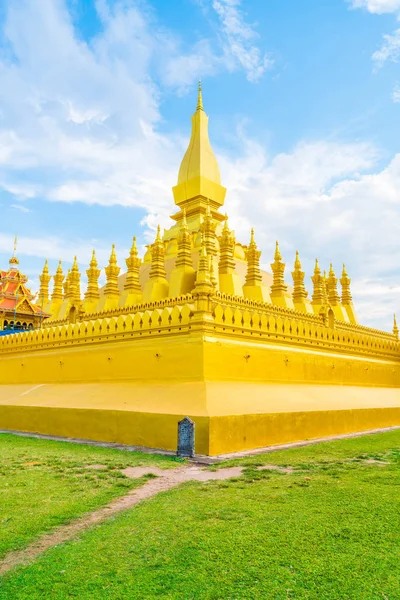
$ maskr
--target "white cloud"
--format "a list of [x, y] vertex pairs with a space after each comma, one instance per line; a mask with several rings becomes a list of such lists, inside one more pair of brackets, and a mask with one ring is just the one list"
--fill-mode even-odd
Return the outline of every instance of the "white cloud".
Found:
[[18, 3], [10, 3], [3, 33], [14, 60], [0, 57], [0, 114], [8, 116], [0, 122], [0, 187], [11, 193], [19, 186], [22, 172], [44, 182], [42, 186], [30, 186], [29, 198], [38, 195], [56, 201], [80, 201], [90, 204], [137, 206], [147, 209], [152, 204], [153, 210], [169, 201], [183, 147], [180, 140], [172, 135], [168, 138], [156, 132], [160, 118], [158, 89], [149, 75], [154, 61], [158, 61], [164, 83], [183, 89], [199, 74], [211, 75], [227, 68], [243, 67], [250, 79], [257, 79], [263, 68], [263, 59], [258, 60], [256, 47], [248, 44], [256, 36], [251, 27], [238, 21], [242, 16], [235, 1], [221, 1], [217, 7], [221, 16], [225, 51], [217, 53], [209, 40], [196, 41], [188, 54], [181, 54], [179, 41], [170, 33], [160, 29], [148, 16], [131, 3], [109, 5], [105, 0], [96, 2], [103, 28], [89, 45], [76, 37], [69, 13], [63, 1], [37, 4], [34, 0], [22, 0]]
[[210, 40], [203, 39], [194, 43], [189, 52], [185, 52], [178, 43], [175, 42], [170, 44], [171, 53], [166, 55], [162, 62], [160, 73], [161, 78], [164, 85], [177, 88], [179, 93], [184, 93], [188, 91], [189, 86], [193, 85], [199, 77], [213, 76], [229, 67], [226, 63], [223, 56], [215, 53]]
[[400, 85], [398, 84], [396, 84], [395, 88], [394, 88], [392, 96], [393, 102], [398, 103], [400, 103]]
[[396, 12], [394, 13], [400, 12], [400, 0], [348, 0], [351, 4], [351, 8], [363, 8], [367, 10], [372, 13], [378, 14], [391, 13]]
[[[375, 65], [375, 69], [379, 69], [388, 61], [397, 62], [400, 57], [400, 29], [396, 29], [392, 34], [385, 34], [383, 37], [383, 43], [379, 49], [373, 53], [372, 58]], [[400, 20], [400, 0], [349, 0], [352, 8], [365, 8], [370, 12], [375, 14], [394, 13], [398, 14]], [[393, 102], [398, 102], [400, 97], [398, 86], [396, 86], [392, 94], [392, 98]]]
[[[22, 0], [18, 3], [10, 3], [4, 28], [4, 33], [15, 60], [0, 59], [0, 114], [4, 115], [0, 122], [0, 187], [18, 199], [39, 196], [52, 200], [77, 201], [88, 203], [134, 205], [147, 208], [154, 198], [164, 203], [174, 182], [179, 149], [173, 151], [177, 144], [158, 134], [155, 129], [160, 118], [157, 89], [148, 74], [154, 45], [148, 26], [142, 14], [133, 6], [117, 4], [103, 25], [103, 30], [89, 46], [77, 38], [63, 2], [37, 3], [32, 0]], [[41, 181], [41, 185], [21, 184], [22, 180]], [[102, 16], [106, 18], [104, 2]]]
[[36, 185], [17, 182], [13, 182], [11, 183], [6, 180], [0, 181], [0, 188], [19, 199], [20, 200], [25, 200], [33, 198], [39, 194], [40, 186]]
[[400, 296], [393, 291], [399, 284], [400, 249], [398, 243], [400, 227], [400, 154], [395, 157], [385, 169], [371, 173], [379, 156], [377, 149], [367, 144], [328, 142], [299, 143], [290, 153], [281, 154], [270, 159], [261, 146], [242, 141], [246, 153], [236, 161], [220, 160], [223, 182], [228, 188], [226, 203], [231, 225], [241, 241], [248, 241], [251, 226], [255, 225], [257, 242], [263, 251], [262, 262], [267, 268], [273, 257], [275, 239], [280, 241], [282, 253], [287, 264], [286, 277], [289, 282], [296, 249], [298, 249], [306, 272], [307, 289], [312, 293], [311, 277], [316, 256], [324, 269], [328, 269], [332, 260], [338, 276], [344, 261], [352, 278], [356, 307], [364, 323], [383, 328], [391, 328], [392, 312], [400, 312]]
[[203, 8], [206, 15], [214, 14], [217, 18], [217, 40], [203, 38], [194, 42], [193, 46], [187, 51], [178, 40], [164, 32], [158, 34], [159, 43], [162, 47], [160, 76], [165, 85], [177, 87], [179, 92], [184, 92], [200, 77], [213, 76], [226, 70], [230, 71], [243, 70], [246, 74], [247, 80], [253, 83], [258, 82], [266, 72], [273, 67], [273, 60], [271, 55], [262, 51], [258, 45], [259, 38], [255, 26], [247, 22], [244, 12], [240, 8], [242, 0], [197, 0], [198, 4]]
[[23, 213], [27, 213], [32, 212], [26, 206], [14, 204], [11, 204], [10, 207]]
[[272, 68], [273, 64], [273, 60], [270, 54], [261, 52], [260, 48], [255, 43], [258, 37], [254, 27], [246, 22], [244, 14], [240, 9], [241, 0], [212, 0], [212, 5], [220, 20], [221, 24], [221, 31], [224, 38], [224, 47], [227, 59], [231, 59], [235, 63], [239, 64], [245, 71], [247, 75], [247, 79], [252, 82], [257, 82], [264, 74], [268, 70]]
[[396, 63], [400, 57], [400, 29], [396, 29], [392, 34], [387, 34], [383, 36], [384, 41], [380, 49], [374, 53], [372, 57], [377, 67], [382, 67], [386, 61], [390, 60]]

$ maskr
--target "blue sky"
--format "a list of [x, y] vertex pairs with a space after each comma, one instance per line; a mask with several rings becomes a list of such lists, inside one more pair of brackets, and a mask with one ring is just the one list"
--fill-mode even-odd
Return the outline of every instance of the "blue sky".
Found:
[[83, 272], [95, 247], [102, 266], [106, 263], [114, 242], [121, 267], [135, 233], [142, 246], [152, 240], [157, 223], [168, 228], [173, 206], [171, 190], [190, 134], [190, 117], [196, 105], [196, 80], [202, 78], [206, 111], [210, 118], [210, 137], [220, 165], [223, 182], [228, 189], [225, 207], [238, 239], [245, 243], [254, 224], [265, 267], [272, 260], [274, 243], [278, 238], [287, 266], [287, 281], [298, 248], [309, 284], [315, 256], [326, 269], [331, 261], [339, 275], [342, 262], [346, 262], [361, 323], [391, 330], [393, 312], [400, 312], [400, 0], [148, 0], [0, 0], [0, 266], [7, 267], [15, 232], [19, 236], [18, 256], [35, 290], [45, 257], [53, 272], [60, 257], [67, 269], [76, 253]]

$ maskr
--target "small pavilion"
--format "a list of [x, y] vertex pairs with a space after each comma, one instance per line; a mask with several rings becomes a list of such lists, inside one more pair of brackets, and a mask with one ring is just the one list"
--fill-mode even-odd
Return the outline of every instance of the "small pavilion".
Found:
[[15, 255], [15, 251], [9, 262], [9, 267], [7, 271], [0, 270], [0, 331], [18, 331], [35, 329], [41, 327], [44, 320], [51, 316], [45, 311], [41, 305], [34, 302], [35, 296], [27, 286], [28, 277], [19, 270], [19, 260]]

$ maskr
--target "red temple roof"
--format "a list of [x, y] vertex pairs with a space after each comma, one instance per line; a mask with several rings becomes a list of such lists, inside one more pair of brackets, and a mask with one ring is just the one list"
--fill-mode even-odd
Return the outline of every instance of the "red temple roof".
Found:
[[13, 265], [8, 271], [0, 271], [0, 311], [14, 311], [21, 314], [33, 314], [41, 316], [50, 316], [38, 304], [33, 303], [34, 297], [29, 288], [25, 284], [28, 278]]

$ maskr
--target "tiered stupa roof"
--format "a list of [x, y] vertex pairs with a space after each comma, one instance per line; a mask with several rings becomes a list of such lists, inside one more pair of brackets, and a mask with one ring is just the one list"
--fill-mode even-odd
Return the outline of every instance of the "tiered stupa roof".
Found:
[[[227, 215], [219, 211], [224, 205], [226, 192], [226, 188], [222, 186], [218, 162], [210, 143], [208, 129], [208, 117], [204, 109], [201, 84], [199, 81], [198, 92], [198, 99], [196, 109], [191, 118], [192, 124], [190, 141], [181, 163], [178, 173], [177, 185], [172, 188], [175, 204], [181, 209], [170, 217], [177, 223], [164, 231], [162, 238], [165, 246], [165, 268], [168, 280], [174, 268], [177, 256], [179, 236], [184, 219], [191, 238], [191, 251], [194, 269], [197, 269], [203, 233], [207, 238], [207, 222], [213, 229], [213, 238], [216, 248], [219, 254], [219, 242]], [[237, 276], [243, 287], [246, 283], [248, 246], [235, 239], [233, 257]], [[149, 278], [151, 263], [151, 245], [148, 245], [140, 270], [140, 281], [142, 288]], [[260, 270], [262, 285], [269, 288], [273, 282], [273, 277], [271, 272]], [[121, 293], [124, 288], [128, 273], [123, 273], [119, 278], [118, 284]], [[289, 296], [292, 289], [289, 283], [287, 290]], [[213, 266], [218, 273], [218, 264]]]
[[[88, 272], [90, 288], [83, 303], [77, 285], [75, 295], [71, 296], [73, 273], [78, 283], [80, 276], [75, 259], [73, 269], [66, 279], [64, 296], [55, 298], [46, 307], [52, 314], [52, 320], [60, 323], [89, 315], [114, 314], [129, 307], [168, 299], [172, 302], [182, 296], [193, 293], [201, 256], [205, 247], [212, 282], [215, 293], [277, 306], [283, 309], [317, 316], [325, 319], [329, 310], [338, 322], [357, 323], [351, 297], [347, 274], [340, 279], [344, 298], [339, 297], [336, 277], [331, 266], [329, 278], [324, 278], [316, 271], [313, 278], [314, 293], [309, 296], [304, 284], [305, 276], [297, 253], [292, 274], [294, 289], [285, 279], [289, 270], [280, 252], [278, 242], [270, 273], [260, 269], [260, 253], [252, 230], [248, 246], [236, 240], [235, 232], [228, 227], [228, 216], [220, 211], [225, 202], [226, 188], [222, 186], [218, 163], [208, 136], [208, 117], [204, 110], [201, 84], [199, 84], [197, 106], [192, 118], [191, 137], [178, 172], [177, 185], [172, 188], [175, 204], [180, 210], [172, 215], [173, 225], [162, 233], [159, 226], [154, 243], [148, 245], [143, 259], [139, 258], [136, 245], [127, 261], [128, 271], [121, 275], [114, 247], [106, 271], [107, 284], [99, 290], [97, 262]], [[48, 298], [47, 286], [42, 296]], [[92, 288], [97, 290], [92, 299]], [[62, 272], [57, 277], [64, 278]], [[132, 281], [136, 282], [133, 290]]]

